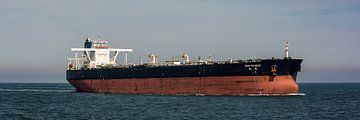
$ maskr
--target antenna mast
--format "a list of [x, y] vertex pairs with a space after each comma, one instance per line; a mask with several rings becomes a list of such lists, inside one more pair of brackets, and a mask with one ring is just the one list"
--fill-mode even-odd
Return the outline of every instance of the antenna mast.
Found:
[[285, 52], [285, 58], [289, 58], [289, 45], [288, 40], [285, 45], [285, 50], [284, 48]]

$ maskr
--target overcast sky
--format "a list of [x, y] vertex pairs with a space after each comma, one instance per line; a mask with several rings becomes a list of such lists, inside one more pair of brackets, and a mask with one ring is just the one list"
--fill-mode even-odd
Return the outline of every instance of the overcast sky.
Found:
[[212, 55], [214, 59], [225, 59], [229, 58], [246, 59], [255, 56], [260, 58], [283, 57], [283, 46], [285, 41], [290, 41], [291, 55], [304, 59], [303, 72], [299, 74], [298, 82], [360, 82], [359, 76], [360, 68], [359, 60], [360, 56], [360, 1], [344, 0], [331, 1], [311, 0], [299, 1], [289, 0], [265, 1], [219, 0], [125, 0], [21, 0], [0, 0], [0, 82], [66, 82], [65, 78], [66, 58], [74, 55], [70, 51], [70, 47], [82, 47], [84, 39], [89, 35], [98, 36], [107, 40], [116, 48], [134, 48], [134, 53], [129, 55], [130, 62], [138, 63], [138, 57], [151, 52], [159, 54], [161, 59], [176, 57], [182, 53], [187, 52], [193, 59], [198, 57]]

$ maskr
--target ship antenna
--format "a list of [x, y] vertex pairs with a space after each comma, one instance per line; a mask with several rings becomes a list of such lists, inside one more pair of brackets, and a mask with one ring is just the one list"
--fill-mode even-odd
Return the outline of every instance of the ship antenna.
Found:
[[287, 40], [286, 42], [285, 47], [284, 51], [285, 49], [285, 58], [289, 58], [289, 44]]

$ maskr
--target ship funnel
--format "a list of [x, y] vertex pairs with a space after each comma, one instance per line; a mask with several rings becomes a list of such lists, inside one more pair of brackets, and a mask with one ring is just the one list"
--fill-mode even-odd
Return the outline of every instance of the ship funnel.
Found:
[[90, 38], [87, 38], [84, 43], [84, 48], [92, 48], [92, 45], [93, 43]]
[[190, 62], [189, 57], [185, 52], [182, 56], [182, 57], [185, 61], [185, 63], [189, 63]]

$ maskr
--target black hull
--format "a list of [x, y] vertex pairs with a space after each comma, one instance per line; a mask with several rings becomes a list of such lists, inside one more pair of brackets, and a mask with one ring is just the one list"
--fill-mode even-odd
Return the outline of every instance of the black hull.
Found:
[[298, 71], [300, 72], [302, 59], [292, 59], [271, 59], [239, 61], [235, 63], [218, 63], [210, 64], [188, 65], [166, 66], [133, 66], [125, 68], [108, 68], [98, 69], [76, 70], [67, 70], [67, 80], [75, 80], [104, 79], [118, 79], [141, 78], [165, 78], [188, 77], [201, 77], [224, 76], [269, 76], [286, 75], [290, 75], [296, 77]]

